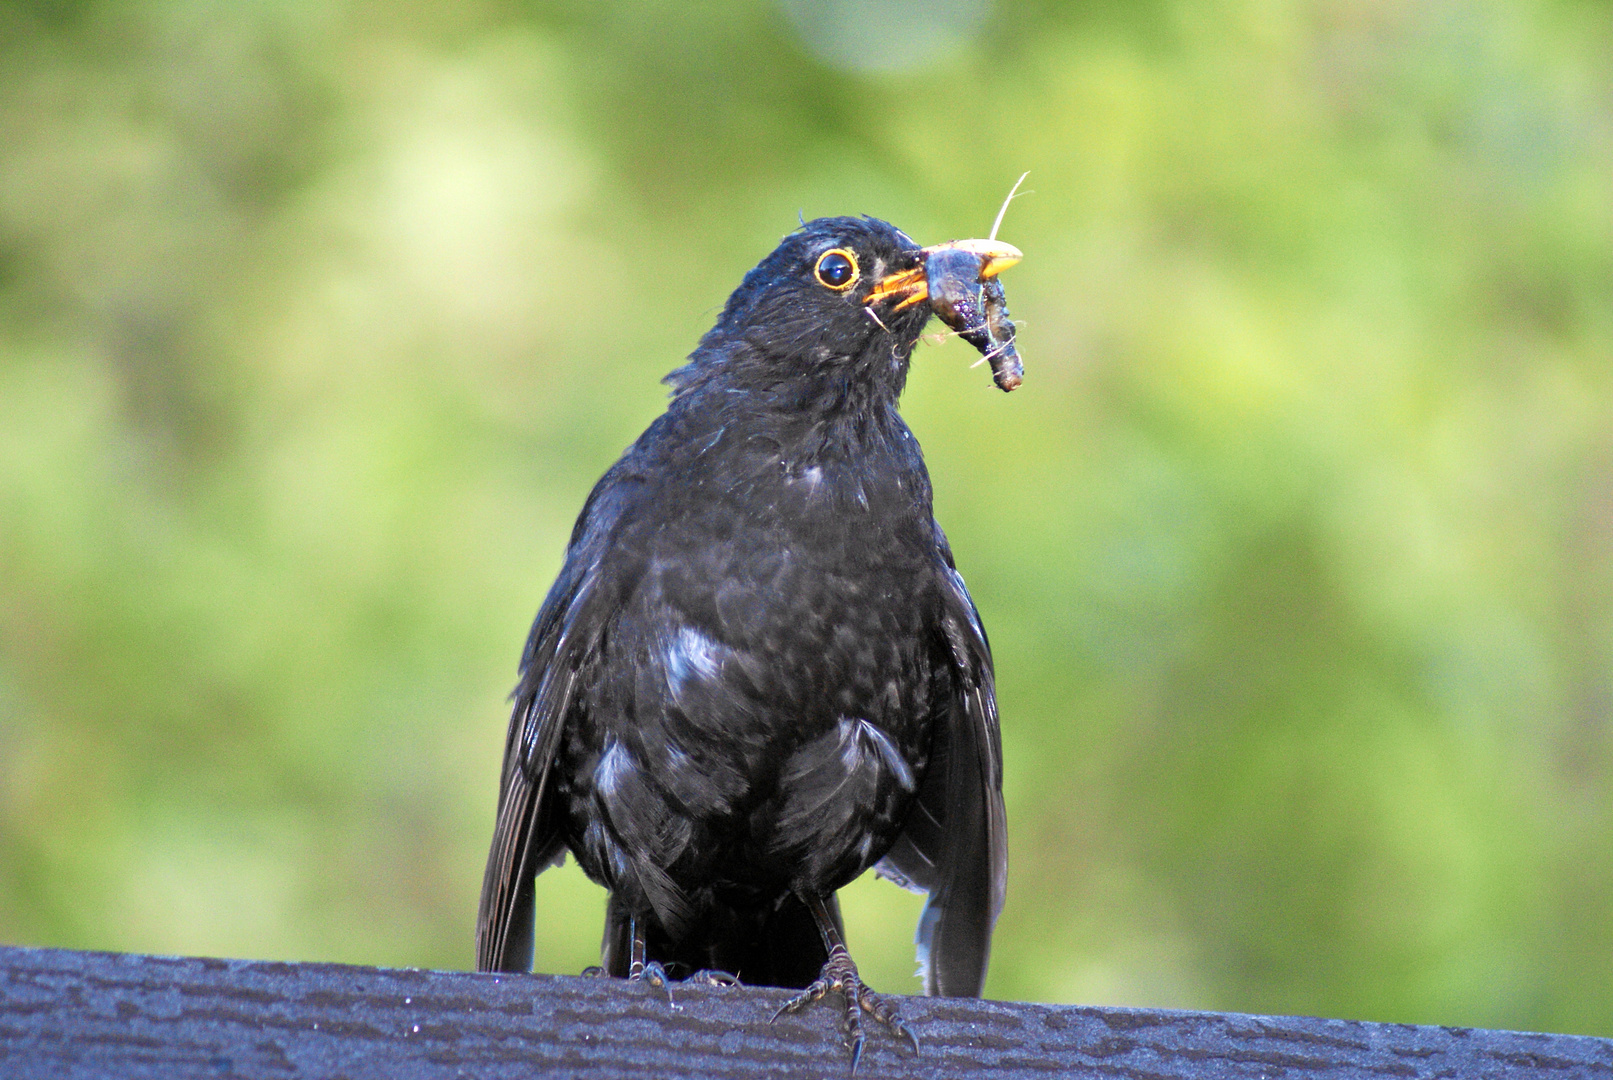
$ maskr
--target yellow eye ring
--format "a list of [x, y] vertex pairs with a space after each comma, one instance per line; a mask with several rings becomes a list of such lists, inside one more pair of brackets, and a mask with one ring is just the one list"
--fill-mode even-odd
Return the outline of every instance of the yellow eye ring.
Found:
[[857, 261], [853, 252], [844, 248], [836, 248], [823, 253], [816, 263], [814, 273], [820, 284], [835, 291], [845, 291], [855, 285], [860, 275]]

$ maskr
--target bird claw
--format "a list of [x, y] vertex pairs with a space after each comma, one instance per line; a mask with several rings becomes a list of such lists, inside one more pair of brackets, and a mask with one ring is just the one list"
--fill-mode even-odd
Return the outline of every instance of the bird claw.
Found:
[[774, 1022], [787, 1013], [793, 1014], [833, 992], [842, 995], [845, 1005], [846, 1040], [851, 1052], [850, 1072], [855, 1073], [866, 1041], [860, 1014], [866, 1012], [894, 1035], [908, 1039], [915, 1053], [920, 1052], [921, 1044], [917, 1034], [904, 1023], [895, 1005], [883, 999], [863, 983], [855, 965], [843, 945], [835, 945], [817, 979], [779, 1008], [769, 1022]]
[[676, 1010], [681, 1008], [675, 1003], [671, 987], [671, 981], [664, 968], [658, 961], [648, 960], [641, 968], [636, 966], [629, 974], [628, 982], [642, 982], [665, 992], [669, 1006]]
[[686, 976], [681, 982], [685, 984], [694, 983], [703, 983], [707, 985], [722, 988], [738, 987], [742, 985], [738, 976], [728, 972], [716, 969], [701, 969]]

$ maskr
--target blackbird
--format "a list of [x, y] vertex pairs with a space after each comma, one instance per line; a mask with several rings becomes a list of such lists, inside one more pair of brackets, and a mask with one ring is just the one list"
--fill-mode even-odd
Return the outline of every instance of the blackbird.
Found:
[[959, 326], [997, 364], [1012, 349], [995, 275], [1021, 258], [1010, 245], [973, 239], [926, 249], [883, 220], [841, 217], [807, 222], [748, 273], [686, 364], [670, 374], [671, 403], [590, 492], [524, 650], [504, 754], [498, 812], [476, 926], [479, 970], [526, 971], [532, 959], [534, 874], [572, 854], [588, 876], [609, 890], [602, 955], [606, 974], [664, 982], [666, 971], [726, 972], [748, 983], [805, 989], [781, 1014], [837, 991], [844, 996], [854, 1069], [863, 1041], [859, 1010], [914, 1040], [894, 1008], [863, 985], [846, 950], [835, 892], [869, 868], [928, 896], [916, 937], [926, 993], [978, 997], [985, 977], [991, 932], [1005, 895], [1006, 847], [998, 720], [988, 639], [932, 509], [932, 488], [919, 445], [897, 411], [913, 348], [932, 312], [926, 274], [935, 274], [940, 313], [991, 307], [996, 330]]

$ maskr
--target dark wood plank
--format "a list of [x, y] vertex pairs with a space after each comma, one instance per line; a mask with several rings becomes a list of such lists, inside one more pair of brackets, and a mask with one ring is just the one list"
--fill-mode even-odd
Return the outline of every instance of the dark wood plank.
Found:
[[[654, 989], [606, 979], [518, 976], [0, 948], [0, 1077], [11, 1078], [383, 1078], [393, 1080], [642, 1074], [718, 1078], [845, 1076], [847, 1056], [836, 1030], [838, 1009], [822, 1008], [768, 1023], [786, 992], [760, 989], [679, 988], [675, 1009]], [[926, 1042], [919, 1056], [874, 1032], [858, 1076], [946, 1077], [1291, 1078], [1613, 1078], [1613, 1039], [1281, 1017], [910, 998], [901, 1005]]]

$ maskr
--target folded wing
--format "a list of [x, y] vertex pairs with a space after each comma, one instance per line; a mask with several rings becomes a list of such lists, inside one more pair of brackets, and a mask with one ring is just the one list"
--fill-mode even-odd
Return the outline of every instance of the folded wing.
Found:
[[929, 895], [916, 934], [919, 965], [927, 994], [945, 996], [979, 996], [986, 976], [992, 930], [1004, 901], [1007, 863], [1005, 810], [1002, 795], [1001, 746], [991, 654], [979, 617], [941, 536], [943, 595], [942, 637], [952, 667], [953, 687], [945, 723], [937, 727], [929, 767], [902, 835], [876, 869], [880, 874]]
[[477, 969], [483, 971], [526, 971], [531, 966], [533, 938], [533, 881], [537, 873], [565, 857], [558, 823], [549, 806], [550, 771], [567, 717], [583, 684], [591, 678], [604, 628], [635, 576], [619, 564], [603, 570], [612, 534], [641, 487], [617, 467], [600, 479], [578, 519], [562, 570], [537, 616], [524, 653], [505, 748], [497, 819], [484, 877], [476, 930]]

